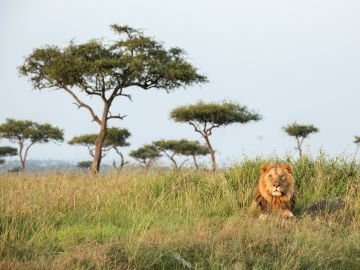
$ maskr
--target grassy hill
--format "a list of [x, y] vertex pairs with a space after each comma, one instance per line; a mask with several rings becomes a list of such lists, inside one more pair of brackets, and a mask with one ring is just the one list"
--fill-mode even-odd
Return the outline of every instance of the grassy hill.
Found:
[[[260, 221], [247, 213], [259, 175], [259, 169], [264, 160], [247, 160], [230, 168], [216, 173], [189, 170], [171, 171], [151, 170], [147, 172], [129, 172], [108, 174], [93, 178], [82, 174], [48, 174], [0, 175], [0, 259], [0, 269], [220, 269], [360, 269], [360, 165], [340, 158], [330, 159], [320, 157], [314, 160], [306, 158], [292, 162], [298, 187], [296, 212], [297, 218], [293, 220], [283, 220], [273, 217], [265, 221]], [[346, 207], [332, 213], [327, 211], [311, 215], [304, 212], [306, 204], [318, 199], [340, 197], [346, 201]]]

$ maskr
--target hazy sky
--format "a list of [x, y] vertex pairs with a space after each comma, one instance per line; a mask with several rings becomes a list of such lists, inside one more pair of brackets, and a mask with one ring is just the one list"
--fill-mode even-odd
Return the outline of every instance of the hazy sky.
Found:
[[[360, 61], [360, 2], [356, 0], [308, 0], [296, 1], [262, 0], [256, 1], [232, 0], [215, 1], [207, 0], [105, 0], [101, 1], [77, 0], [0, 0], [0, 123], [7, 118], [26, 119], [51, 123], [64, 129], [66, 140], [83, 133], [97, 132], [99, 126], [92, 122], [88, 112], [84, 109], [78, 110], [69, 95], [60, 91], [47, 90], [40, 92], [33, 89], [27, 78], [18, 76], [17, 69], [33, 49], [47, 44], [66, 45], [71, 40], [82, 42], [95, 38], [116, 39], [108, 25], [116, 23], [143, 29], [145, 33], [163, 41], [167, 47], [178, 46], [186, 50], [189, 60], [204, 74], [208, 76], [210, 82], [202, 86], [180, 89], [170, 94], [157, 90], [146, 91], [134, 89], [132, 103], [125, 99], [119, 99], [112, 111], [129, 115], [125, 120], [110, 122], [115, 126], [128, 128], [132, 134], [129, 148], [124, 149], [125, 153], [142, 145], [161, 138], [178, 138], [201, 139], [190, 126], [172, 122], [169, 118], [169, 111], [176, 106], [193, 103], [199, 100], [210, 101], [232, 100], [237, 101], [262, 114], [263, 121], [246, 125], [235, 125], [215, 130], [211, 139], [221, 162], [240, 160], [244, 154], [250, 156], [294, 153], [295, 140], [282, 132], [281, 127], [293, 121], [301, 123], [311, 123], [320, 128], [320, 133], [311, 136], [305, 142], [315, 154], [322, 148], [331, 155], [354, 152], [353, 136], [360, 135], [359, 115]], [[87, 151], [80, 147], [69, 146], [65, 143], [34, 146], [28, 158], [40, 158], [79, 160], [89, 159]], [[94, 98], [91, 104], [101, 104]], [[110, 162], [112, 155], [104, 160]], [[2, 139], [1, 145], [8, 144]]]

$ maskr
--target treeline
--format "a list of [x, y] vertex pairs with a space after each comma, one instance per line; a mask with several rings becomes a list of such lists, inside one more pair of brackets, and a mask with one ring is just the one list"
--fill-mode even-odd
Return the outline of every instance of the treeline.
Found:
[[[110, 151], [115, 151], [119, 157], [119, 161], [114, 161], [114, 167], [122, 168], [126, 163], [120, 147], [129, 146], [128, 138], [131, 134], [128, 130], [110, 126], [110, 120], [123, 120], [126, 115], [113, 113], [112, 108], [114, 101], [120, 98], [132, 99], [130, 92], [136, 88], [146, 90], [161, 89], [167, 92], [171, 92], [179, 88], [208, 82], [208, 78], [202, 74], [187, 60], [185, 52], [177, 47], [165, 48], [163, 44], [152, 37], [144, 35], [142, 31], [126, 26], [114, 24], [110, 26], [118, 38], [109, 42], [101, 40], [93, 40], [80, 44], [70, 43], [64, 47], [49, 45], [39, 48], [35, 48], [31, 54], [26, 57], [24, 63], [19, 68], [20, 75], [28, 77], [34, 88], [40, 90], [47, 89], [58, 90], [71, 96], [77, 107], [87, 110], [91, 116], [91, 120], [99, 125], [99, 132], [95, 134], [83, 134], [73, 138], [68, 142], [73, 145], [83, 145], [87, 148], [92, 159], [90, 168], [91, 174], [97, 174], [100, 170], [101, 159]], [[183, 167], [183, 163], [179, 164], [175, 157], [181, 155], [187, 157], [192, 157], [195, 167], [198, 167], [197, 156], [210, 155], [212, 171], [217, 169], [215, 151], [210, 141], [210, 137], [216, 128], [223, 127], [236, 123], [245, 124], [251, 121], [259, 121], [262, 117], [259, 113], [249, 110], [246, 106], [230, 101], [207, 103], [201, 101], [195, 104], [182, 106], [173, 109], [170, 113], [170, 117], [176, 122], [189, 124], [202, 138], [205, 144], [196, 141], [182, 140], [160, 140], [143, 146], [130, 152], [130, 156], [139, 161], [145, 167], [151, 166], [157, 158], [163, 155], [169, 159], [174, 168]], [[51, 142], [64, 140], [64, 132], [60, 128], [47, 124], [41, 124], [27, 120], [20, 120], [9, 119], [4, 123], [0, 125], [0, 138], [4, 138], [18, 145], [18, 149], [7, 146], [0, 148], [0, 156], [5, 157], [18, 154], [24, 171], [29, 150], [34, 144]], [[288, 135], [295, 137], [297, 144], [296, 148], [301, 156], [303, 141], [308, 135], [320, 131], [312, 125], [304, 125], [293, 123], [283, 128]], [[95, 98], [102, 103], [102, 110], [99, 114], [85, 101], [78, 96], [81, 91], [91, 98]], [[79, 164], [82, 168], [89, 166], [90, 162], [86, 161]]]

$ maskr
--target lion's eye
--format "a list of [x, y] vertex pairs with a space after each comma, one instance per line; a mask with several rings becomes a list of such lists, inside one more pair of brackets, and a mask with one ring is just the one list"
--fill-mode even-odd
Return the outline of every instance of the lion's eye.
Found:
[[272, 175], [267, 176], [271, 179], [272, 177]]
[[285, 177], [285, 175], [281, 175], [281, 179], [284, 179]]

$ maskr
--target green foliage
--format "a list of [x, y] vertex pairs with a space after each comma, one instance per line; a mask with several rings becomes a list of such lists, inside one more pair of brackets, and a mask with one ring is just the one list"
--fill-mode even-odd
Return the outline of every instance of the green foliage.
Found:
[[17, 155], [17, 149], [12, 147], [6, 146], [2, 146], [4, 147], [0, 147], [0, 157], [11, 156]]
[[41, 124], [31, 121], [25, 120], [21, 120], [7, 119], [6, 122], [0, 125], [0, 137], [3, 138], [9, 139], [10, 141], [17, 142], [28, 140], [32, 143], [46, 143], [50, 141], [63, 141], [63, 131], [60, 129], [49, 124]]
[[77, 167], [80, 169], [86, 170], [90, 168], [92, 163], [92, 161], [81, 161], [77, 163]]
[[354, 143], [356, 144], [360, 144], [360, 136], [355, 136], [354, 139]]
[[152, 165], [153, 162], [160, 157], [161, 157], [161, 154], [159, 148], [154, 145], [150, 144], [148, 144], [130, 152], [129, 155], [130, 156], [142, 163], [147, 167]]
[[[2, 146], [4, 147], [0, 147], [0, 157], [4, 157], [17, 155], [17, 149], [9, 146]], [[4, 164], [5, 162], [5, 160], [4, 159], [0, 159], [0, 165]]]
[[[155, 146], [163, 153], [172, 161], [175, 168], [179, 167], [174, 157], [177, 155], [189, 156], [193, 156], [195, 160], [195, 156], [201, 155], [205, 155], [209, 154], [209, 153], [206, 146], [201, 145], [198, 141], [191, 141], [184, 139], [180, 139], [182, 140], [160, 140], [153, 142], [154, 147]], [[181, 167], [187, 160], [186, 160], [179, 166]], [[196, 167], [198, 167], [197, 163], [196, 165], [195, 163]], [[193, 161], [196, 162], [196, 160]]]
[[220, 103], [205, 103], [201, 101], [193, 105], [182, 106], [174, 109], [171, 113], [170, 116], [174, 121], [179, 122], [197, 122], [203, 124], [213, 124], [217, 126], [221, 126], [228, 125], [234, 123], [246, 123], [250, 121], [257, 121], [261, 119], [261, 116], [257, 113], [249, 111], [246, 106], [242, 106], [239, 104], [232, 102], [224, 101]]
[[[112, 127], [107, 129], [107, 133], [103, 145], [103, 151], [107, 151], [111, 148], [115, 149], [119, 154], [118, 147], [122, 147], [129, 146], [127, 139], [132, 135], [127, 129], [123, 129]], [[71, 145], [77, 145], [86, 146], [89, 151], [91, 156], [93, 156], [94, 147], [95, 147], [98, 136], [97, 134], [85, 134], [83, 135], [76, 136], [67, 142]]]
[[207, 155], [208, 153], [207, 147], [202, 145], [197, 141], [191, 141], [184, 139], [180, 139], [182, 140], [160, 140], [153, 142], [154, 145], [160, 149], [160, 151], [165, 151], [167, 150], [173, 152], [174, 154], [185, 155]]
[[81, 135], [73, 137], [69, 142], [68, 140], [68, 144], [73, 145], [91, 146], [95, 145], [97, 137], [97, 134], [84, 134], [86, 135]]
[[127, 140], [131, 135], [131, 134], [128, 130], [124, 128], [122, 129], [114, 127], [107, 129], [107, 134], [104, 142], [104, 146], [121, 147], [129, 146], [130, 145], [127, 141]]
[[[118, 147], [129, 146], [129, 143], [125, 140], [131, 135], [129, 131], [127, 129], [123, 129], [112, 127], [113, 128], [108, 128], [106, 137], [104, 142], [103, 147]], [[96, 134], [86, 134], [84, 135], [76, 136], [69, 141], [68, 143], [71, 145], [76, 145], [91, 146], [95, 146], [98, 135]]]
[[118, 40], [106, 43], [99, 40], [94, 40], [78, 45], [71, 42], [66, 48], [60, 48], [56, 46], [47, 46], [33, 51], [25, 60], [24, 64], [19, 69], [20, 75], [29, 76], [35, 89], [52, 88], [77, 87], [91, 94], [99, 94], [103, 91], [126, 88], [136, 86], [146, 89], [155, 88], [170, 90], [195, 83], [206, 82], [206, 77], [197, 73], [197, 69], [190, 64], [184, 57], [184, 52], [178, 48], [165, 49], [163, 45], [151, 37], [146, 36], [140, 31], [127, 26], [112, 25], [112, 29], [119, 36]]
[[319, 129], [316, 127], [312, 125], [303, 125], [295, 123], [293, 123], [283, 127], [283, 129], [289, 136], [306, 138], [309, 134], [319, 132]]
[[181, 140], [181, 146], [180, 153], [185, 156], [191, 156], [195, 155], [196, 156], [204, 156], [209, 154], [208, 148], [206, 146], [201, 144], [197, 141]]

